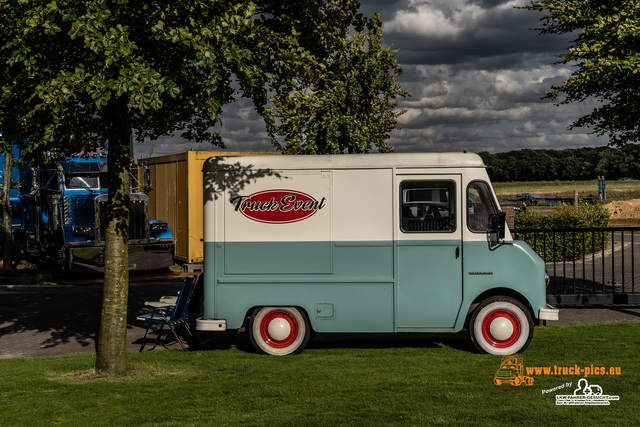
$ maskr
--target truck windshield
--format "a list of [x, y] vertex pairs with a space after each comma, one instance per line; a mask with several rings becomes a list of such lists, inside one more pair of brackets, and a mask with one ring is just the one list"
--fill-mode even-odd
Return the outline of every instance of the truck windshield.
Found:
[[105, 187], [100, 184], [104, 181], [101, 174], [85, 174], [81, 175], [65, 175], [65, 185], [67, 189], [99, 189]]

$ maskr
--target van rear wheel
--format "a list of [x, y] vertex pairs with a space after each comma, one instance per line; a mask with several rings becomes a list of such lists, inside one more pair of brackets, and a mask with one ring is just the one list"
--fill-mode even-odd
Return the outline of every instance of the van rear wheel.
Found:
[[471, 340], [480, 352], [498, 355], [506, 355], [523, 352], [528, 347], [533, 334], [533, 321], [529, 310], [519, 301], [513, 298], [504, 296], [495, 296], [482, 301], [473, 313], [469, 325], [469, 329]]
[[288, 355], [300, 353], [308, 343], [310, 339], [311, 331], [306, 315], [298, 309], [293, 307], [263, 307], [255, 310], [250, 320], [249, 328], [250, 338], [253, 345], [256, 350], [261, 353], [271, 355]]

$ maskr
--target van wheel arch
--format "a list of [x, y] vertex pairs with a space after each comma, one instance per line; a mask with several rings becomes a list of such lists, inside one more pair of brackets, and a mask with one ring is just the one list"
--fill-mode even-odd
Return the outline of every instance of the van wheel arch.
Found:
[[536, 317], [528, 300], [523, 295], [518, 292], [508, 288], [495, 288], [486, 291], [476, 297], [467, 310], [465, 324], [465, 328], [468, 329], [470, 319], [477, 306], [485, 300], [492, 297], [501, 296], [510, 297], [518, 301], [526, 307], [533, 319], [537, 318]]

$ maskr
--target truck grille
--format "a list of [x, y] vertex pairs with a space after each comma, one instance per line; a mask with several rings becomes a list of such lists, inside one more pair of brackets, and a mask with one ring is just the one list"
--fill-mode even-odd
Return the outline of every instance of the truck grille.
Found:
[[[148, 219], [147, 217], [148, 203], [146, 195], [134, 193], [130, 195], [131, 199], [130, 204], [129, 235], [129, 240], [148, 240]], [[97, 204], [97, 210], [99, 229], [99, 233], [98, 237], [100, 241], [105, 241], [105, 231], [107, 223], [107, 199], [101, 197], [96, 200]]]
[[132, 240], [136, 240], [147, 239], [147, 221], [146, 202], [143, 200], [134, 200], [132, 197], [130, 208], [129, 237]]

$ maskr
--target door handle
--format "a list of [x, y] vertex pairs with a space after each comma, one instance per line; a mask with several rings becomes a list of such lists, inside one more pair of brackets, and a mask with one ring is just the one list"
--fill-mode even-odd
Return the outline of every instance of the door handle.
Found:
[[460, 247], [458, 247], [460, 246], [456, 247], [455, 255], [456, 259], [458, 259], [460, 255]]

